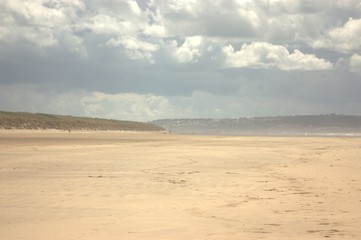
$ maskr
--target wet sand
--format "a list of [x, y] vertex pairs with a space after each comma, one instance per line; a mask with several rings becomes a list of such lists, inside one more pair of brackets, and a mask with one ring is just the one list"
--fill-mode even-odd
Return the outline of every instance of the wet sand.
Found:
[[0, 239], [13, 240], [65, 240], [166, 239], [324, 239], [361, 239], [361, 138], [267, 137], [239, 137], [185, 136], [155, 133], [97, 132], [26, 131], [2, 131], [0, 133]]

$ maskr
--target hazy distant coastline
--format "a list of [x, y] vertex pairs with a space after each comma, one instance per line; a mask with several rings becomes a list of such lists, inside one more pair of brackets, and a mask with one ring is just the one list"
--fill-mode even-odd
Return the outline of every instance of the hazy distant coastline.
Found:
[[314, 115], [292, 116], [262, 117], [230, 119], [163, 119], [154, 121], [151, 123], [161, 126], [170, 131], [175, 133], [184, 134], [209, 135], [281, 135], [324, 136], [352, 136], [361, 137], [361, 116], [328, 114], [326, 115]]
[[250, 136], [260, 135], [281, 136], [340, 136], [361, 137], [361, 116], [328, 114], [324, 115], [307, 115], [264, 117], [247, 118], [201, 119], [161, 119], [146, 123], [142, 122], [116, 120], [84, 117], [67, 116], [39, 113], [15, 112], [6, 112], [0, 111], [0, 129], [28, 129], [33, 130], [52, 129], [72, 131], [73, 130], [110, 130], [133, 131], [162, 131], [166, 130], [178, 134], [209, 135]]

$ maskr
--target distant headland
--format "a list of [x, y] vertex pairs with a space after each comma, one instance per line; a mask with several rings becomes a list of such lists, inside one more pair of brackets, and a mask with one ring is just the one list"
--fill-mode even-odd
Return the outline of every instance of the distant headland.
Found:
[[8, 112], [0, 111], [0, 129], [30, 129], [34, 130], [53, 129], [70, 131], [75, 130], [109, 130], [132, 131], [161, 131], [165, 129], [152, 123], [150, 123], [105, 119], [98, 118], [82, 117], [38, 113], [18, 112]]

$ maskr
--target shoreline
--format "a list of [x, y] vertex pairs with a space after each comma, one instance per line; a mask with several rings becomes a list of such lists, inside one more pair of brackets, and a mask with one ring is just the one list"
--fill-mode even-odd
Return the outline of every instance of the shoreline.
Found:
[[33, 133], [50, 133], [87, 134], [93, 133], [95, 134], [100, 133], [107, 134], [105, 133], [116, 134], [122, 133], [127, 134], [160, 134], [178, 136], [208, 137], [261, 137], [269, 138], [267, 137], [283, 138], [281, 137], [288, 138], [286, 137], [303, 138], [301, 137], [308, 138], [361, 138], [361, 133], [318, 133], [310, 134], [312, 133], [302, 134], [201, 134], [183, 133], [171, 132], [167, 130], [156, 131], [118, 130], [73, 130], [49, 129], [0, 129], [0, 134], [3, 133], [26, 134]]
[[103, 133], [101, 132], [108, 133], [162, 133], [167, 132], [166, 130], [156, 131], [146, 131], [138, 130], [140, 131], [134, 130], [87, 130], [89, 129], [82, 130], [73, 130], [53, 129], [4, 129], [0, 128], [0, 133]]

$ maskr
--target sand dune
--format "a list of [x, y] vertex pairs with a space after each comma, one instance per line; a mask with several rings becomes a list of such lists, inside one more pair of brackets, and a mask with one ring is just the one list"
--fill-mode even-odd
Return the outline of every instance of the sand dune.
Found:
[[17, 131], [0, 131], [0, 239], [13, 240], [51, 240], [136, 239], [336, 239], [361, 239], [361, 160], [361, 138], [241, 137], [182, 136], [157, 133], [105, 132]]

